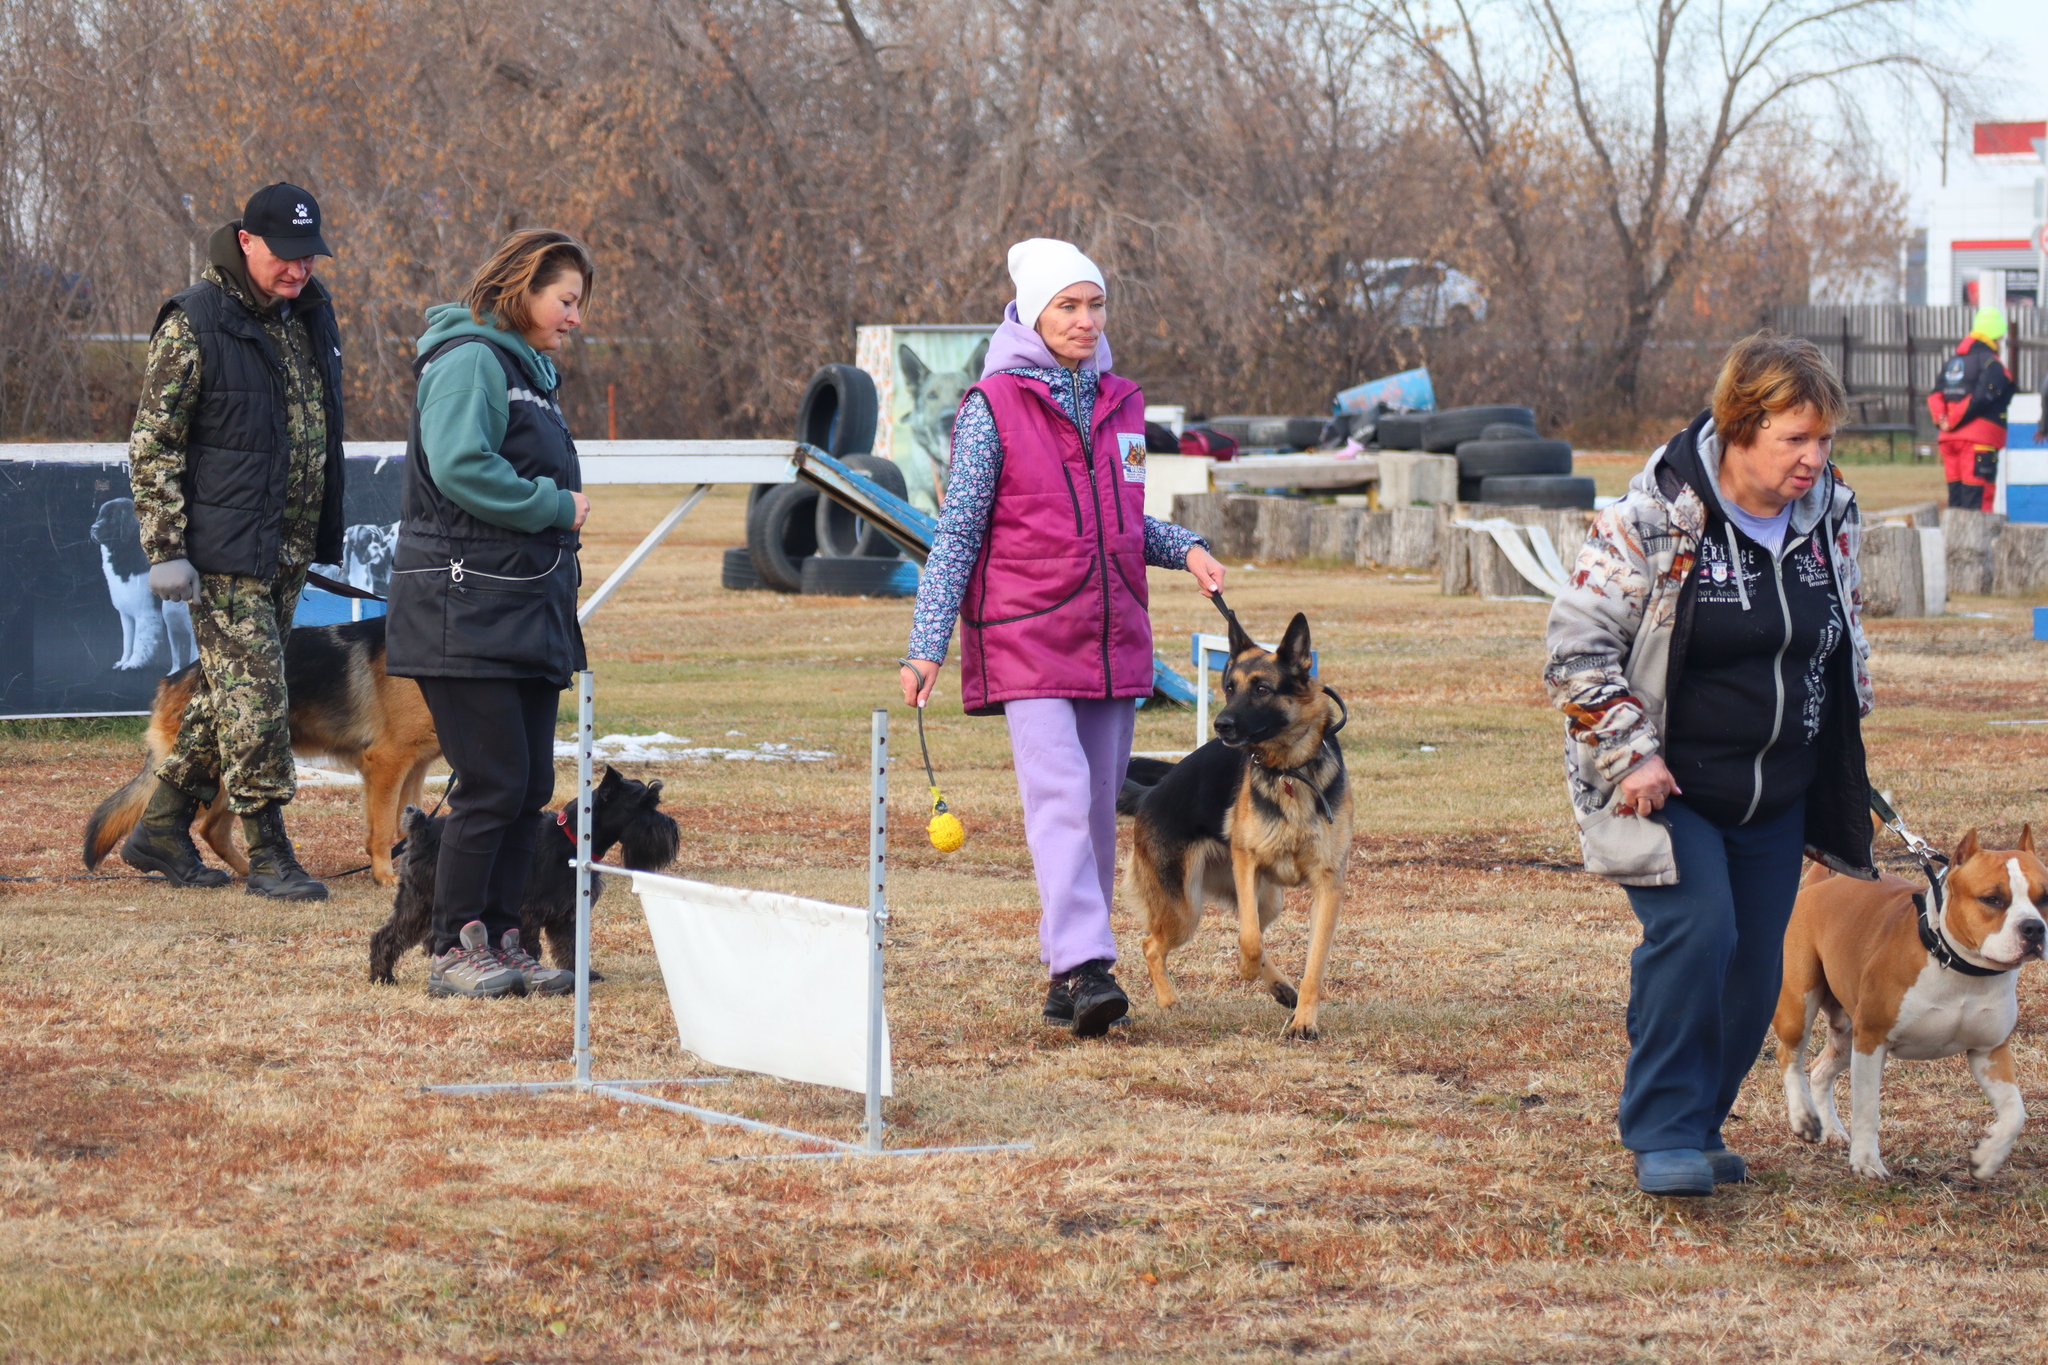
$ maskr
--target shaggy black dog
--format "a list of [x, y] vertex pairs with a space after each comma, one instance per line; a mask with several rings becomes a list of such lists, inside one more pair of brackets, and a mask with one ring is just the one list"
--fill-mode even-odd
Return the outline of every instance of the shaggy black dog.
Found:
[[[402, 819], [403, 838], [398, 887], [390, 919], [371, 938], [370, 980], [391, 983], [397, 957], [415, 945], [430, 954], [436, 869], [445, 817], [432, 816], [408, 805]], [[618, 845], [624, 866], [638, 870], [658, 871], [673, 862], [680, 844], [676, 821], [658, 809], [662, 782], [637, 782], [609, 768], [593, 794], [592, 857], [597, 860]], [[521, 941], [537, 953], [544, 937], [555, 966], [573, 970], [576, 893], [574, 858], [574, 808], [565, 822], [546, 815], [521, 909]], [[591, 872], [593, 904], [603, 890], [604, 874]]]

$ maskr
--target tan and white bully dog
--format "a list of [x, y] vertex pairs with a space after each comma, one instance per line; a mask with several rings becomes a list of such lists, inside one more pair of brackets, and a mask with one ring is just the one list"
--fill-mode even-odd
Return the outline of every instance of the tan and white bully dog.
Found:
[[[1879, 1100], [1883, 1068], [1889, 1058], [1936, 1059], [1962, 1053], [1994, 1111], [1994, 1120], [1972, 1154], [1972, 1173], [1980, 1182], [1994, 1175], [2007, 1160], [2026, 1117], [2008, 1045], [2017, 1021], [2017, 978], [2020, 967], [2041, 957], [2048, 929], [2038, 908], [2048, 900], [2048, 870], [2036, 855], [2029, 825], [2013, 850], [1984, 849], [1972, 828], [1955, 848], [1939, 904], [1912, 881], [1886, 873], [1873, 883], [1813, 868], [1800, 892], [1786, 932], [1783, 983], [1774, 1022], [1790, 1127], [1802, 1140], [1846, 1140], [1854, 1172], [1878, 1179], [1889, 1174], [1879, 1155]], [[1834, 1103], [1834, 1084], [1846, 1068], [1851, 1076], [1851, 1130], [1844, 1134]], [[1808, 1073], [1800, 1068], [1817, 1014], [1829, 1022], [1826, 1045]]]

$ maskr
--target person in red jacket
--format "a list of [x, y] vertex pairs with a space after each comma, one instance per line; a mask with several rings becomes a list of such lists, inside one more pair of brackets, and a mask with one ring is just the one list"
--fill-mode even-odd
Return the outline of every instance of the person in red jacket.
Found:
[[1979, 308], [1971, 330], [1947, 362], [1928, 398], [1928, 407], [1939, 433], [1938, 443], [1948, 487], [1950, 507], [1993, 511], [1998, 455], [2007, 442], [2007, 411], [2015, 384], [1999, 359], [1997, 346], [2006, 334], [2007, 322], [2001, 309], [1989, 305]]

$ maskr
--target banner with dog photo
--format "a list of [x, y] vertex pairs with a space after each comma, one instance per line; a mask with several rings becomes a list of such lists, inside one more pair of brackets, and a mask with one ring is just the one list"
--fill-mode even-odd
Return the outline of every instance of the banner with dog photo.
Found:
[[[0, 599], [0, 717], [147, 714], [158, 679], [191, 664], [197, 656], [187, 605], [159, 602], [147, 588], [148, 571], [122, 446], [0, 446], [0, 577], [10, 588]], [[347, 562], [325, 571], [381, 595], [388, 580], [389, 542], [395, 538], [403, 465], [399, 459], [351, 458], [346, 461]], [[308, 590], [296, 624], [319, 624], [352, 618], [352, 599]]]
[[903, 472], [909, 501], [922, 510], [937, 514], [950, 464], [952, 427], [960, 402], [969, 387], [979, 380], [994, 326], [864, 326], [858, 327], [855, 364], [875, 381], [879, 411], [873, 452], [891, 458]]

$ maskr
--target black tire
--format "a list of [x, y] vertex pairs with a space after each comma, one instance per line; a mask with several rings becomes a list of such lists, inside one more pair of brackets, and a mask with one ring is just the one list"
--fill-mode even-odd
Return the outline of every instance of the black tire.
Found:
[[1592, 510], [1595, 505], [1595, 481], [1588, 476], [1493, 476], [1481, 480], [1479, 501], [1485, 503]]
[[816, 551], [816, 487], [800, 482], [774, 486], [758, 500], [748, 518], [748, 549], [751, 561], [763, 585], [783, 593], [801, 592], [801, 563]]
[[[901, 548], [887, 536], [832, 499], [821, 494], [816, 501], [816, 554], [830, 558], [866, 557], [893, 558], [900, 556]], [[865, 476], [899, 498], [908, 496], [902, 471], [892, 460], [869, 454], [852, 454], [840, 460], [852, 471]]]
[[1537, 438], [1540, 434], [1531, 426], [1527, 427], [1510, 423], [1496, 423], [1489, 425], [1483, 429], [1478, 439], [1491, 441], [1496, 440], [1520, 440]]
[[1211, 419], [1207, 424], [1210, 428], [1235, 439], [1241, 447], [1283, 449], [1312, 449], [1320, 439], [1326, 417], [1252, 416], [1224, 416]]
[[750, 553], [746, 546], [727, 549], [723, 554], [721, 577], [721, 587], [732, 590], [759, 590], [765, 586], [753, 566]]
[[1495, 424], [1507, 424], [1535, 430], [1535, 418], [1532, 408], [1511, 405], [1485, 405], [1453, 409], [1422, 415], [1421, 448], [1431, 453], [1453, 453], [1461, 443], [1481, 439], [1485, 427]]
[[1386, 413], [1378, 418], [1375, 435], [1377, 444], [1381, 449], [1411, 451], [1421, 449], [1424, 414], [1408, 414]]
[[1568, 441], [1525, 437], [1511, 440], [1470, 440], [1456, 448], [1460, 479], [1472, 479], [1499, 476], [1570, 475], [1573, 467], [1572, 449]]
[[886, 597], [911, 597], [916, 595], [919, 571], [915, 561], [866, 557], [829, 558], [815, 555], [803, 560], [800, 572], [801, 590], [806, 595]]
[[835, 458], [872, 451], [880, 407], [874, 382], [867, 373], [853, 366], [835, 363], [820, 367], [813, 375], [800, 403], [796, 440], [816, 446]]

